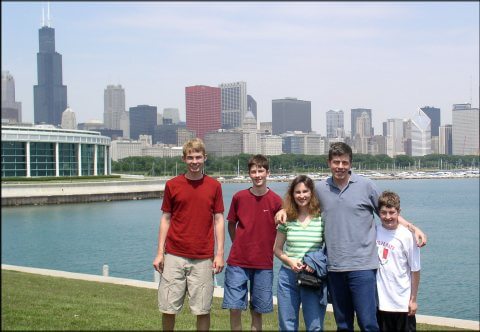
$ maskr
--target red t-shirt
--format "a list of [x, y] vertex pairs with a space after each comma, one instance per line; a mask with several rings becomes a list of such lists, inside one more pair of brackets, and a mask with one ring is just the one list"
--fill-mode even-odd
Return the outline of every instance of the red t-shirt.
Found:
[[230, 265], [248, 268], [263, 269], [273, 269], [273, 247], [276, 235], [276, 227], [274, 219], [275, 214], [282, 208], [282, 198], [271, 190], [262, 196], [255, 196], [248, 189], [237, 192], [233, 197], [227, 219], [229, 223], [237, 223], [235, 238], [233, 242], [227, 262]]
[[217, 180], [205, 175], [199, 180], [189, 180], [184, 175], [180, 175], [166, 182], [163, 201], [161, 208], [163, 212], [171, 213], [171, 221], [166, 240], [166, 252], [178, 256], [196, 259], [212, 258], [214, 255], [214, 214], [219, 213], [223, 213], [224, 209], [221, 185]]

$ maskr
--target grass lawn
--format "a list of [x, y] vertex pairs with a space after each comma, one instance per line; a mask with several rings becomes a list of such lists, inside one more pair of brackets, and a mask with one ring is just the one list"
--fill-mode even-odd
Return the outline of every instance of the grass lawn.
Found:
[[[2, 270], [1, 274], [2, 296], [1, 322], [2, 331], [7, 330], [161, 330], [161, 316], [157, 308], [157, 290], [87, 281], [45, 276], [6, 270]], [[211, 330], [229, 330], [229, 311], [221, 309], [221, 299], [215, 297], [211, 317]], [[176, 330], [195, 330], [195, 317], [191, 315], [186, 304], [182, 312], [177, 317]], [[274, 313], [264, 315], [263, 322], [264, 330], [278, 330], [276, 307]], [[417, 324], [417, 330], [453, 330], [451, 328], [421, 324]], [[332, 314], [327, 312], [325, 330], [336, 330]], [[249, 330], [250, 319], [249, 312], [242, 314], [244, 330]], [[304, 330], [304, 325], [301, 318], [300, 330]]]

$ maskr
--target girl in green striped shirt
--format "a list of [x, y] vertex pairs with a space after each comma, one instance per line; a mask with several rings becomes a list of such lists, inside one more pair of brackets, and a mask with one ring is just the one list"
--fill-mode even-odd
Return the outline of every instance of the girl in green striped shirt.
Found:
[[319, 250], [323, 244], [324, 225], [320, 215], [320, 203], [315, 193], [314, 182], [308, 176], [299, 175], [290, 183], [284, 202], [284, 208], [287, 214], [287, 223], [278, 225], [274, 250], [275, 256], [281, 260], [283, 264], [279, 271], [277, 292], [279, 321], [279, 329], [283, 331], [298, 331], [299, 309], [301, 304], [307, 331], [322, 331], [326, 308], [326, 303], [323, 290], [297, 286], [296, 273], [302, 270], [313, 272], [312, 268], [303, 263], [303, 258], [306, 253]]

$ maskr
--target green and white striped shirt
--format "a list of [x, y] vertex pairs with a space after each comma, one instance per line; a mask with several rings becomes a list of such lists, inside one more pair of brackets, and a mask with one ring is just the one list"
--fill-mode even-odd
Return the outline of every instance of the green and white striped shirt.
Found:
[[324, 240], [324, 224], [320, 217], [316, 217], [311, 219], [309, 223], [305, 226], [297, 220], [289, 221], [285, 224], [280, 224], [277, 229], [279, 231], [286, 235], [286, 247], [284, 251], [288, 257], [292, 258], [303, 259], [306, 253], [316, 251], [322, 247]]

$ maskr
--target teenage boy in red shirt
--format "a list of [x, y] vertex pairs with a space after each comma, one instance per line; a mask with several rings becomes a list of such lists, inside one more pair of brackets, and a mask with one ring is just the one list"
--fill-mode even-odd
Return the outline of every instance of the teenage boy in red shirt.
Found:
[[[153, 262], [153, 267], [162, 275], [158, 291], [159, 310], [163, 313], [162, 318], [163, 330], [173, 330], [175, 325], [175, 318], [182, 308], [186, 292], [188, 293], [191, 312], [197, 316], [197, 330], [209, 330], [210, 324], [210, 312], [213, 295], [213, 274], [220, 273], [224, 266], [224, 220], [223, 213], [224, 209], [221, 185], [215, 179], [203, 174], [203, 169], [206, 158], [205, 146], [201, 139], [196, 138], [186, 142], [183, 147], [183, 155], [182, 160], [187, 164], [187, 172], [171, 179], [166, 182], [162, 208], [163, 213], [161, 218], [158, 236], [158, 246], [157, 255]], [[217, 249], [214, 255], [215, 244]]]
[[262, 155], [255, 155], [248, 161], [249, 175], [253, 185], [249, 188], [238, 192], [233, 196], [228, 216], [228, 231], [233, 244], [227, 262], [227, 266], [225, 271], [224, 294], [222, 308], [230, 310], [230, 320], [231, 330], [242, 330], [241, 318], [242, 310], [247, 310], [248, 288], [248, 282], [250, 282], [250, 312], [252, 317], [251, 330], [262, 330], [262, 313], [273, 312], [273, 247], [277, 230], [274, 219], [275, 213], [282, 208], [282, 198], [267, 187], [267, 178], [269, 174], [269, 166], [268, 159]]

